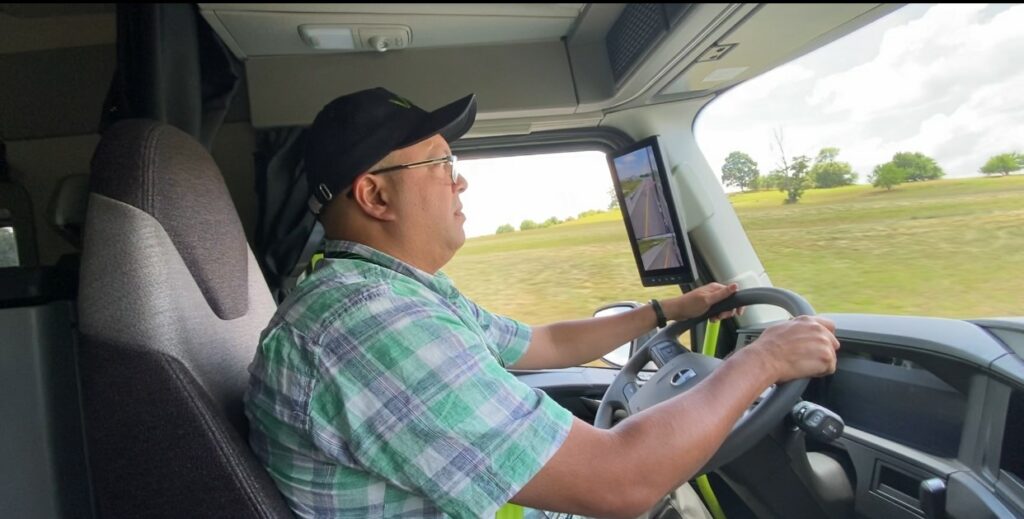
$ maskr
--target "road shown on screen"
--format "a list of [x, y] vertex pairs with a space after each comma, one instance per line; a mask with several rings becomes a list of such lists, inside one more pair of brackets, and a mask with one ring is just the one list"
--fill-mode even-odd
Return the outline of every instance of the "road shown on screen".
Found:
[[643, 175], [641, 182], [627, 197], [627, 205], [637, 240], [672, 232], [667, 223], [668, 219], [663, 210], [663, 204], [652, 177]]
[[674, 235], [670, 234], [663, 237], [649, 238], [648, 243], [654, 243], [650, 245], [645, 244], [641, 247], [647, 249], [642, 255], [642, 259], [645, 269], [649, 271], [677, 267], [682, 265], [681, 259], [679, 255], [679, 250], [676, 244]]

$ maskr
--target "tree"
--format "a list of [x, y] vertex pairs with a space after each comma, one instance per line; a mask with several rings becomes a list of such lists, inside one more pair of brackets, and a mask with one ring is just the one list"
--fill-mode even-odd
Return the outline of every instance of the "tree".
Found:
[[787, 175], [782, 178], [783, 185], [779, 190], [787, 193], [787, 198], [785, 203], [790, 204], [797, 203], [802, 196], [803, 192], [812, 184], [809, 176], [810, 170], [810, 158], [806, 156], [799, 156], [794, 158], [792, 163], [788, 165], [789, 170]]
[[619, 202], [614, 186], [608, 189], [608, 194], [610, 198], [610, 202], [607, 210], [615, 209], [619, 208]]
[[840, 150], [833, 147], [827, 147], [820, 150], [814, 165], [811, 169], [810, 176], [813, 180], [814, 187], [819, 188], [829, 188], [855, 184], [858, 175], [852, 171], [852, 167], [847, 162], [839, 162], [835, 160], [838, 155]]
[[520, 230], [523, 231], [539, 228], [538, 224], [532, 220], [526, 219], [521, 222], [520, 226]]
[[556, 225], [563, 222], [558, 218], [554, 216], [553, 216], [541, 223], [541, 227], [547, 227], [551, 226]]
[[786, 174], [781, 170], [774, 170], [760, 179], [760, 183], [763, 189], [775, 189], [784, 190], [783, 186], [784, 186]]
[[503, 224], [498, 227], [496, 231], [496, 234], [508, 233], [516, 231], [515, 230], [515, 228], [510, 224]]
[[787, 160], [784, 149], [784, 139], [783, 132], [781, 128], [774, 130], [775, 146], [777, 146], [781, 163], [779, 168], [773, 171], [773, 174], [778, 173], [779, 190], [787, 193], [786, 204], [797, 203], [806, 189], [810, 184], [810, 159], [806, 156], [794, 157], [792, 164]]
[[1024, 168], [1024, 164], [1022, 164], [1022, 155], [1015, 153], [1004, 153], [989, 158], [985, 165], [981, 167], [980, 172], [988, 175], [998, 173], [1005, 176], [1012, 172]]
[[734, 186], [738, 187], [743, 191], [750, 189], [756, 189], [759, 175], [759, 173], [756, 162], [746, 154], [738, 151], [733, 151], [728, 155], [722, 168], [722, 182], [727, 186]]
[[935, 160], [918, 152], [899, 152], [893, 155], [892, 163], [896, 166], [905, 171], [906, 177], [904, 181], [909, 182], [932, 180], [943, 177], [945, 173], [937, 164]]
[[893, 162], [889, 162], [875, 167], [874, 172], [868, 177], [874, 187], [884, 187], [887, 191], [891, 191], [893, 187], [904, 182], [907, 176], [907, 172], [903, 169], [899, 167]]

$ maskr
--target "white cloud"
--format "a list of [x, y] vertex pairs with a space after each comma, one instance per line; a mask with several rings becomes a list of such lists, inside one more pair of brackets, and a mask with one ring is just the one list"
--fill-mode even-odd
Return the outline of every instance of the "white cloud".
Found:
[[730, 102], [724, 103], [720, 110], [719, 116], [731, 116], [740, 115], [740, 111], [743, 107], [754, 104], [764, 102], [772, 97], [779, 86], [790, 85], [813, 77], [815, 72], [798, 64], [785, 64], [751, 80], [734, 89], [728, 93]]
[[849, 112], [849, 116], [858, 121], [868, 121], [890, 109], [918, 103], [935, 93], [929, 85], [960, 82], [972, 83], [993, 75], [991, 68], [1007, 50], [1020, 50], [1024, 42], [1019, 29], [1024, 13], [1024, 7], [1014, 7], [996, 17], [989, 23], [978, 21], [985, 5], [937, 5], [927, 11], [922, 18], [891, 29], [883, 36], [878, 56], [873, 60], [846, 71], [820, 79], [815, 86], [808, 101], [812, 106], [821, 105], [825, 113]]
[[[918, 151], [934, 157], [950, 176], [975, 175], [988, 156], [1024, 148], [1024, 75], [1019, 71], [1024, 55], [1024, 5], [992, 8], [984, 5], [934, 5], [912, 20], [900, 12], [878, 21], [876, 30], [861, 30], [762, 77], [771, 88], [760, 86], [761, 77], [733, 89], [708, 107], [698, 123], [697, 138], [711, 167], [718, 172], [728, 153], [738, 149], [754, 157], [765, 174], [776, 165], [778, 155], [769, 148], [774, 128], [784, 128], [788, 155], [813, 155], [824, 146], [840, 147], [840, 160], [849, 161], [863, 182], [875, 165], [888, 161], [897, 151]], [[836, 63], [845, 65], [845, 69], [815, 78], [815, 70], [837, 69]], [[783, 69], [808, 71], [789, 78]], [[909, 14], [926, 6], [910, 6], [902, 11]], [[765, 91], [772, 91], [771, 104], [763, 101]], [[849, 62], [849, 56], [862, 56], [861, 62]]]

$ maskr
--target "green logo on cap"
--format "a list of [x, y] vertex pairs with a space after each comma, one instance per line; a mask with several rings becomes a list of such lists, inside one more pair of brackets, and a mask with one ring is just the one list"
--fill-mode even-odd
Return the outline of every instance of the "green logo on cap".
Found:
[[408, 109], [412, 107], [412, 103], [407, 100], [400, 97], [395, 98], [397, 99], [389, 99], [390, 102], [397, 105]]

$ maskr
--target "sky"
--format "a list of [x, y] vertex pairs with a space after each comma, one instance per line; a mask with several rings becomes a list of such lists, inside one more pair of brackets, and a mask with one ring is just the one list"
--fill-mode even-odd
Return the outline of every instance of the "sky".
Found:
[[654, 173], [651, 166], [653, 157], [652, 148], [648, 146], [644, 147], [616, 159], [615, 164], [617, 173], [621, 181], [629, 180], [642, 175]]
[[[838, 161], [849, 162], [863, 184], [874, 167], [890, 160], [899, 151], [921, 152], [935, 159], [949, 177], [978, 176], [978, 169], [993, 155], [1024, 149], [1024, 5], [1016, 4], [911, 4], [858, 31], [728, 91], [702, 110], [695, 127], [697, 141], [712, 169], [720, 176], [725, 157], [732, 151], [742, 151], [754, 159], [763, 175], [779, 166], [779, 156], [773, 145], [774, 131], [781, 130], [787, 158], [805, 154], [813, 158], [822, 147], [839, 147]], [[467, 237], [490, 234], [506, 222], [518, 228], [524, 218], [540, 222], [552, 216], [563, 219], [589, 209], [607, 209], [611, 182], [604, 154], [594, 152], [460, 162], [460, 170], [471, 183], [463, 198]]]

